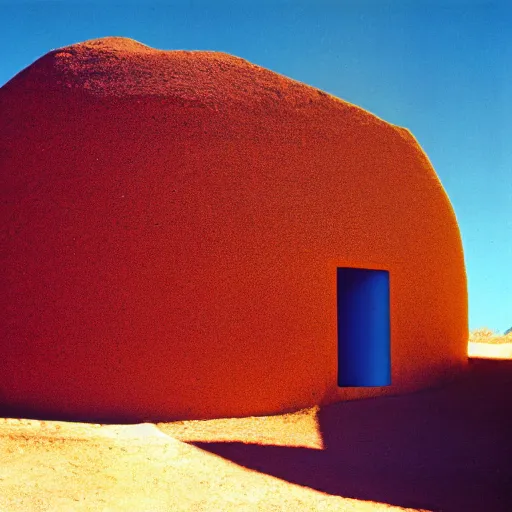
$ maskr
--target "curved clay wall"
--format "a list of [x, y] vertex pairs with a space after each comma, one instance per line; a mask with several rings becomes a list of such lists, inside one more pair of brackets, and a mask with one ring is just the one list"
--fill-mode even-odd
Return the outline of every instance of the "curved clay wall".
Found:
[[[450, 203], [429, 161], [411, 134], [328, 94], [226, 54], [211, 52], [158, 51], [124, 38], [105, 38], [51, 51], [0, 89], [1, 190], [4, 197], [2, 326], [5, 332], [0, 346], [0, 403], [68, 418], [165, 419], [206, 418], [265, 414], [346, 399], [410, 391], [434, 384], [465, 365], [467, 358], [467, 299], [465, 271], [459, 230]], [[384, 388], [342, 389], [336, 385], [336, 269], [339, 265], [389, 270], [391, 297], [392, 386]]]

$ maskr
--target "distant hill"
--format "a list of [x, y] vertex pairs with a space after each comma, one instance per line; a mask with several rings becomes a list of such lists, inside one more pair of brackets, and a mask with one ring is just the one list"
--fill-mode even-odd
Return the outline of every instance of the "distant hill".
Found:
[[512, 333], [512, 327], [511, 327], [505, 331], [504, 334], [505, 335], [510, 334], [508, 333]]

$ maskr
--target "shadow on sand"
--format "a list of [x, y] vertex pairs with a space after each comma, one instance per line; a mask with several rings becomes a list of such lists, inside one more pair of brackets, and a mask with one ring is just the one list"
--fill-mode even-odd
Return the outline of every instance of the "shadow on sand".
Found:
[[221, 456], [245, 467], [269, 474], [289, 482], [334, 495], [420, 509], [447, 512], [512, 512], [512, 361], [471, 360], [468, 373], [458, 380], [443, 387], [403, 396], [340, 403], [320, 408], [318, 419], [325, 450], [227, 442], [193, 442], [195, 446]]

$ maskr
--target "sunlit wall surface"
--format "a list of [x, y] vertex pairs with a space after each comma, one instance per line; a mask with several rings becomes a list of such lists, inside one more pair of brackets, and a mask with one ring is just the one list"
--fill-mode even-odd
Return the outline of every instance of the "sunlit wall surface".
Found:
[[[0, 89], [1, 183], [3, 216], [2, 293], [1, 322], [5, 333], [0, 343], [0, 401], [71, 418], [160, 419], [209, 418], [266, 414], [331, 402], [410, 391], [428, 386], [459, 370], [467, 361], [467, 295], [464, 262], [458, 227], [451, 205], [428, 159], [410, 133], [334, 97], [233, 56], [211, 52], [159, 51], [132, 40], [110, 37], [56, 50], [34, 63]], [[358, 388], [338, 386], [337, 269], [349, 267], [390, 272], [391, 386]]]

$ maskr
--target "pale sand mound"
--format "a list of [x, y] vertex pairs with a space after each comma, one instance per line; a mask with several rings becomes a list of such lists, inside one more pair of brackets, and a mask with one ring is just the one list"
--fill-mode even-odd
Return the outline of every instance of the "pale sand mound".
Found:
[[342, 403], [281, 416], [120, 426], [0, 419], [0, 508], [1, 512], [36, 511], [149, 511], [342, 511], [393, 510], [429, 510], [447, 512], [510, 512], [512, 508], [512, 393], [512, 361], [472, 360], [467, 375], [443, 387], [409, 395]]
[[245, 468], [165, 435], [153, 425], [117, 426], [14, 420], [7, 419], [0, 423], [0, 446], [2, 457], [0, 472], [0, 508], [1, 512], [28, 511], [131, 511], [135, 512], [184, 511], [334, 510], [359, 511], [383, 511], [404, 509], [328, 495]]
[[471, 357], [485, 358], [492, 359], [512, 359], [512, 343], [492, 344], [486, 343], [482, 343], [470, 342], [468, 345], [468, 355]]

